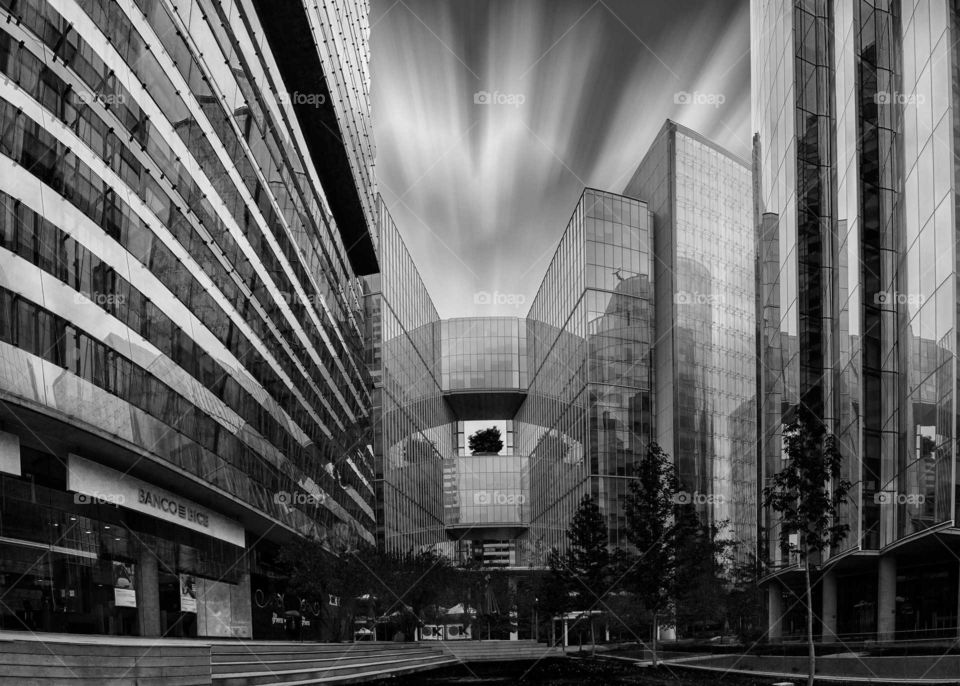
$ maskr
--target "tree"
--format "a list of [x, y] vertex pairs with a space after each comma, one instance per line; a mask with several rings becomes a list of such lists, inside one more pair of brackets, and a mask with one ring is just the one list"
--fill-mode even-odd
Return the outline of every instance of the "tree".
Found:
[[472, 434], [468, 440], [470, 450], [474, 455], [487, 453], [498, 454], [503, 447], [500, 429], [494, 426], [485, 429], [481, 429]]
[[485, 630], [485, 635], [488, 639], [494, 637], [501, 638], [509, 635], [511, 624], [510, 618], [511, 600], [508, 576], [501, 570], [486, 568], [481, 568], [470, 572], [473, 583], [474, 597], [476, 598], [477, 638], [481, 638], [481, 629]]
[[554, 617], [566, 613], [571, 606], [570, 597], [568, 593], [566, 576], [563, 572], [564, 565], [559, 552], [556, 548], [551, 548], [548, 557], [548, 565], [549, 571], [540, 577], [536, 593], [536, 602], [538, 610], [549, 618], [550, 622], [549, 641], [551, 646], [556, 646], [555, 626]]
[[734, 629], [741, 641], [750, 644], [754, 643], [763, 635], [761, 627], [764, 609], [763, 595], [758, 581], [763, 575], [762, 558], [750, 553], [744, 561], [734, 564], [730, 572], [730, 588], [727, 594], [725, 622]]
[[299, 635], [299, 629], [305, 617], [299, 615], [302, 609], [300, 599], [306, 600], [309, 605], [319, 608], [320, 613], [315, 619], [322, 623], [325, 614], [336, 636], [340, 635], [340, 627], [332, 624], [333, 616], [328, 607], [328, 594], [337, 594], [341, 593], [343, 567], [337, 555], [326, 548], [318, 540], [289, 542], [280, 549], [277, 561], [287, 577], [286, 589], [283, 596], [298, 599], [293, 606], [287, 607], [285, 614], [288, 632], [292, 635]]
[[[594, 498], [588, 494], [583, 497], [566, 532], [568, 544], [564, 555], [551, 551], [550, 562], [551, 570], [562, 583], [568, 594], [582, 599], [577, 610], [589, 610], [603, 602], [603, 598], [610, 593], [611, 571], [611, 556], [608, 546], [607, 525]], [[592, 643], [596, 645], [595, 628], [591, 613], [590, 624]]]
[[657, 663], [657, 647], [659, 622], [668, 612], [675, 622], [689, 626], [706, 621], [723, 622], [728, 583], [724, 576], [735, 541], [720, 536], [726, 523], [709, 524], [702, 521], [690, 499], [684, 493], [669, 455], [655, 443], [651, 443], [636, 467], [636, 479], [631, 482], [625, 504], [627, 538], [639, 551], [627, 567], [626, 575], [652, 616], [653, 664]]
[[281, 550], [280, 561], [288, 578], [287, 585], [289, 591], [299, 597], [320, 601], [321, 608], [326, 605], [327, 594], [338, 595], [349, 604], [347, 618], [352, 626], [354, 599], [364, 596], [370, 598], [371, 610], [379, 617], [393, 617], [407, 636], [411, 636], [419, 621], [421, 612], [445, 597], [447, 590], [454, 586], [454, 570], [448, 559], [431, 551], [400, 554], [386, 552], [369, 545], [363, 545], [355, 549], [330, 552], [317, 540], [298, 540], [287, 545]]
[[834, 436], [828, 433], [820, 420], [802, 406], [784, 431], [786, 465], [773, 478], [771, 484], [763, 489], [763, 505], [779, 515], [779, 541], [783, 550], [797, 553], [804, 571], [807, 618], [808, 665], [808, 686], [814, 685], [815, 658], [811, 580], [811, 568], [821, 561], [824, 551], [841, 543], [849, 532], [849, 525], [840, 521], [840, 509], [846, 502], [851, 483], [841, 478], [843, 461]]
[[669, 535], [673, 552], [674, 575], [670, 592], [675, 621], [690, 630], [724, 624], [730, 585], [726, 573], [732, 562], [733, 540], [722, 535], [727, 526], [726, 522], [711, 524], [702, 521], [692, 503], [676, 504], [674, 511], [674, 523]]
[[651, 442], [636, 468], [636, 478], [629, 484], [629, 492], [625, 500], [625, 510], [628, 540], [638, 549], [638, 558], [632, 566], [632, 585], [652, 615], [652, 662], [656, 667], [659, 616], [669, 607], [676, 569], [672, 546], [673, 518], [679, 485], [675, 470], [669, 456], [655, 443]]
[[611, 629], [622, 637], [625, 630], [630, 637], [638, 638], [650, 624], [652, 616], [629, 582], [638, 558], [633, 552], [615, 548], [611, 553], [611, 576], [616, 582], [612, 586], [609, 597], [603, 601], [609, 616], [613, 618]]
[[454, 571], [449, 559], [431, 550], [398, 554], [378, 552], [373, 565], [367, 564], [369, 575], [373, 577], [370, 583], [371, 593], [381, 599], [380, 607], [383, 615], [397, 615], [407, 637], [412, 636], [422, 611], [430, 605], [436, 604], [444, 595], [444, 590], [451, 585]]

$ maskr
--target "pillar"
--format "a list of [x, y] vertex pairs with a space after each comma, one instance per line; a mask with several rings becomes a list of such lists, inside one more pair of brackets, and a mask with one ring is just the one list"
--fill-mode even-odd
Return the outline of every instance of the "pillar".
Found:
[[141, 544], [139, 558], [136, 571], [136, 597], [139, 634], [143, 636], [161, 636], [161, 630], [159, 595], [158, 561], [154, 553], [145, 545]]
[[879, 561], [878, 577], [877, 626], [877, 640], [883, 641], [888, 640], [893, 640], [895, 636], [896, 606], [896, 559], [892, 556], [880, 556]]
[[768, 628], [767, 635], [769, 642], [780, 642], [782, 639], [782, 596], [781, 585], [775, 580], [769, 583], [767, 587], [768, 603]]
[[822, 635], [821, 640], [825, 643], [831, 643], [837, 641], [837, 581], [834, 572], [827, 572], [822, 576], [821, 583], [822, 607], [821, 617], [822, 629]]
[[569, 629], [567, 616], [563, 615], [563, 644], [565, 647], [569, 645], [569, 637], [568, 633]]

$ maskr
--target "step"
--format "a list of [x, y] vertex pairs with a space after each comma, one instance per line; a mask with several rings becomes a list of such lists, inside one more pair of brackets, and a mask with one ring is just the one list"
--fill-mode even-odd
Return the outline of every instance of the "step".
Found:
[[460, 664], [457, 660], [439, 658], [433, 662], [425, 665], [400, 667], [369, 671], [346, 676], [323, 677], [290, 682], [277, 682], [277, 686], [312, 686], [324, 684], [351, 684], [383, 679], [387, 679], [402, 675], [423, 671], [429, 671], [443, 667]]
[[268, 671], [258, 671], [238, 672], [213, 675], [213, 683], [219, 686], [266, 686], [272, 684], [309, 683], [317, 679], [332, 677], [348, 677], [371, 671], [382, 671], [389, 672], [394, 669], [411, 668], [423, 668], [439, 661], [460, 662], [456, 659], [430, 654], [406, 659], [389, 658], [346, 665], [312, 668], [287, 669]]
[[342, 652], [346, 650], [353, 650], [380, 653], [391, 650], [403, 650], [417, 644], [413, 643], [375, 643], [368, 641], [360, 641], [356, 643], [280, 643], [276, 644], [244, 643], [217, 644], [210, 646], [211, 654], [216, 655], [229, 655], [239, 653], [305, 653]]
[[[331, 666], [342, 666], [369, 663], [371, 659], [382, 658], [396, 659], [395, 657], [382, 654], [372, 656], [345, 652], [337, 656], [327, 657], [306, 657], [302, 654], [290, 659], [274, 659], [274, 655], [250, 655], [249, 659], [214, 662], [211, 666], [215, 675], [230, 673], [275, 670], [281, 670], [288, 666], [299, 668], [316, 668], [320, 669]], [[404, 652], [403, 657], [426, 657], [438, 655], [438, 651], [426, 650], [412, 650]]]
[[22, 686], [76, 682], [96, 684], [103, 686], [137, 683], [141, 686], [201, 686], [210, 684], [209, 646], [129, 645], [53, 642], [46, 644], [39, 641], [5, 641], [0, 644], [0, 683], [16, 683]]
[[336, 649], [324, 650], [303, 650], [263, 651], [254, 648], [227, 653], [215, 653], [211, 655], [211, 660], [214, 664], [237, 661], [242, 661], [253, 656], [260, 658], [273, 660], [314, 658], [319, 659], [326, 659], [348, 654], [358, 656], [372, 656], [402, 654], [406, 654], [412, 651], [435, 650], [435, 648], [413, 644], [409, 644], [403, 651], [371, 650], [341, 646]]

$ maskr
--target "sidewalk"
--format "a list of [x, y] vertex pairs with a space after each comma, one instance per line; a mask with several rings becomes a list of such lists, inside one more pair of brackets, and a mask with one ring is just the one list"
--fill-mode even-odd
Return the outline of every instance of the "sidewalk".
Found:
[[377, 681], [408, 674], [469, 663], [536, 662], [544, 658], [561, 656], [560, 650], [532, 641], [377, 642], [335, 643], [202, 639], [176, 639], [0, 631], [0, 686], [61, 686], [68, 683], [80, 686], [228, 686], [327, 685]]
[[[817, 657], [816, 678], [820, 683], [913, 684], [960, 684], [960, 655], [933, 655], [880, 657], [849, 653]], [[806, 679], [807, 658], [800, 656], [714, 655], [709, 654], [662, 658], [659, 663], [670, 668], [712, 673], [767, 677], [798, 683]], [[607, 655], [602, 657], [633, 661], [639, 666], [651, 666], [651, 660], [632, 657]]]

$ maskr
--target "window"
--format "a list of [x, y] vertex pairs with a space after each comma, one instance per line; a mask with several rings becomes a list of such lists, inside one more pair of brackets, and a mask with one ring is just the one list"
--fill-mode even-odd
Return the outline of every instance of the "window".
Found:
[[59, 258], [59, 245], [58, 236], [59, 232], [53, 224], [37, 215], [36, 222], [38, 229], [36, 240], [37, 252], [35, 262], [40, 268], [49, 273], [56, 273], [56, 267], [60, 261]]
[[0, 289], [0, 340], [11, 344], [15, 343], [14, 334], [14, 301], [11, 293], [5, 289]]
[[37, 354], [44, 359], [59, 366], [63, 366], [65, 362], [65, 342], [64, 338], [66, 331], [64, 320], [47, 311], [37, 310], [37, 343], [38, 347]]
[[39, 354], [39, 349], [37, 333], [37, 321], [35, 309], [32, 304], [17, 297], [15, 297], [16, 336], [16, 345], [21, 348], [34, 354]]
[[15, 201], [15, 211], [17, 222], [17, 228], [16, 233], [19, 246], [17, 249], [18, 254], [26, 260], [33, 262], [35, 253], [35, 246], [36, 232], [35, 228], [36, 216], [32, 210], [20, 201]]

